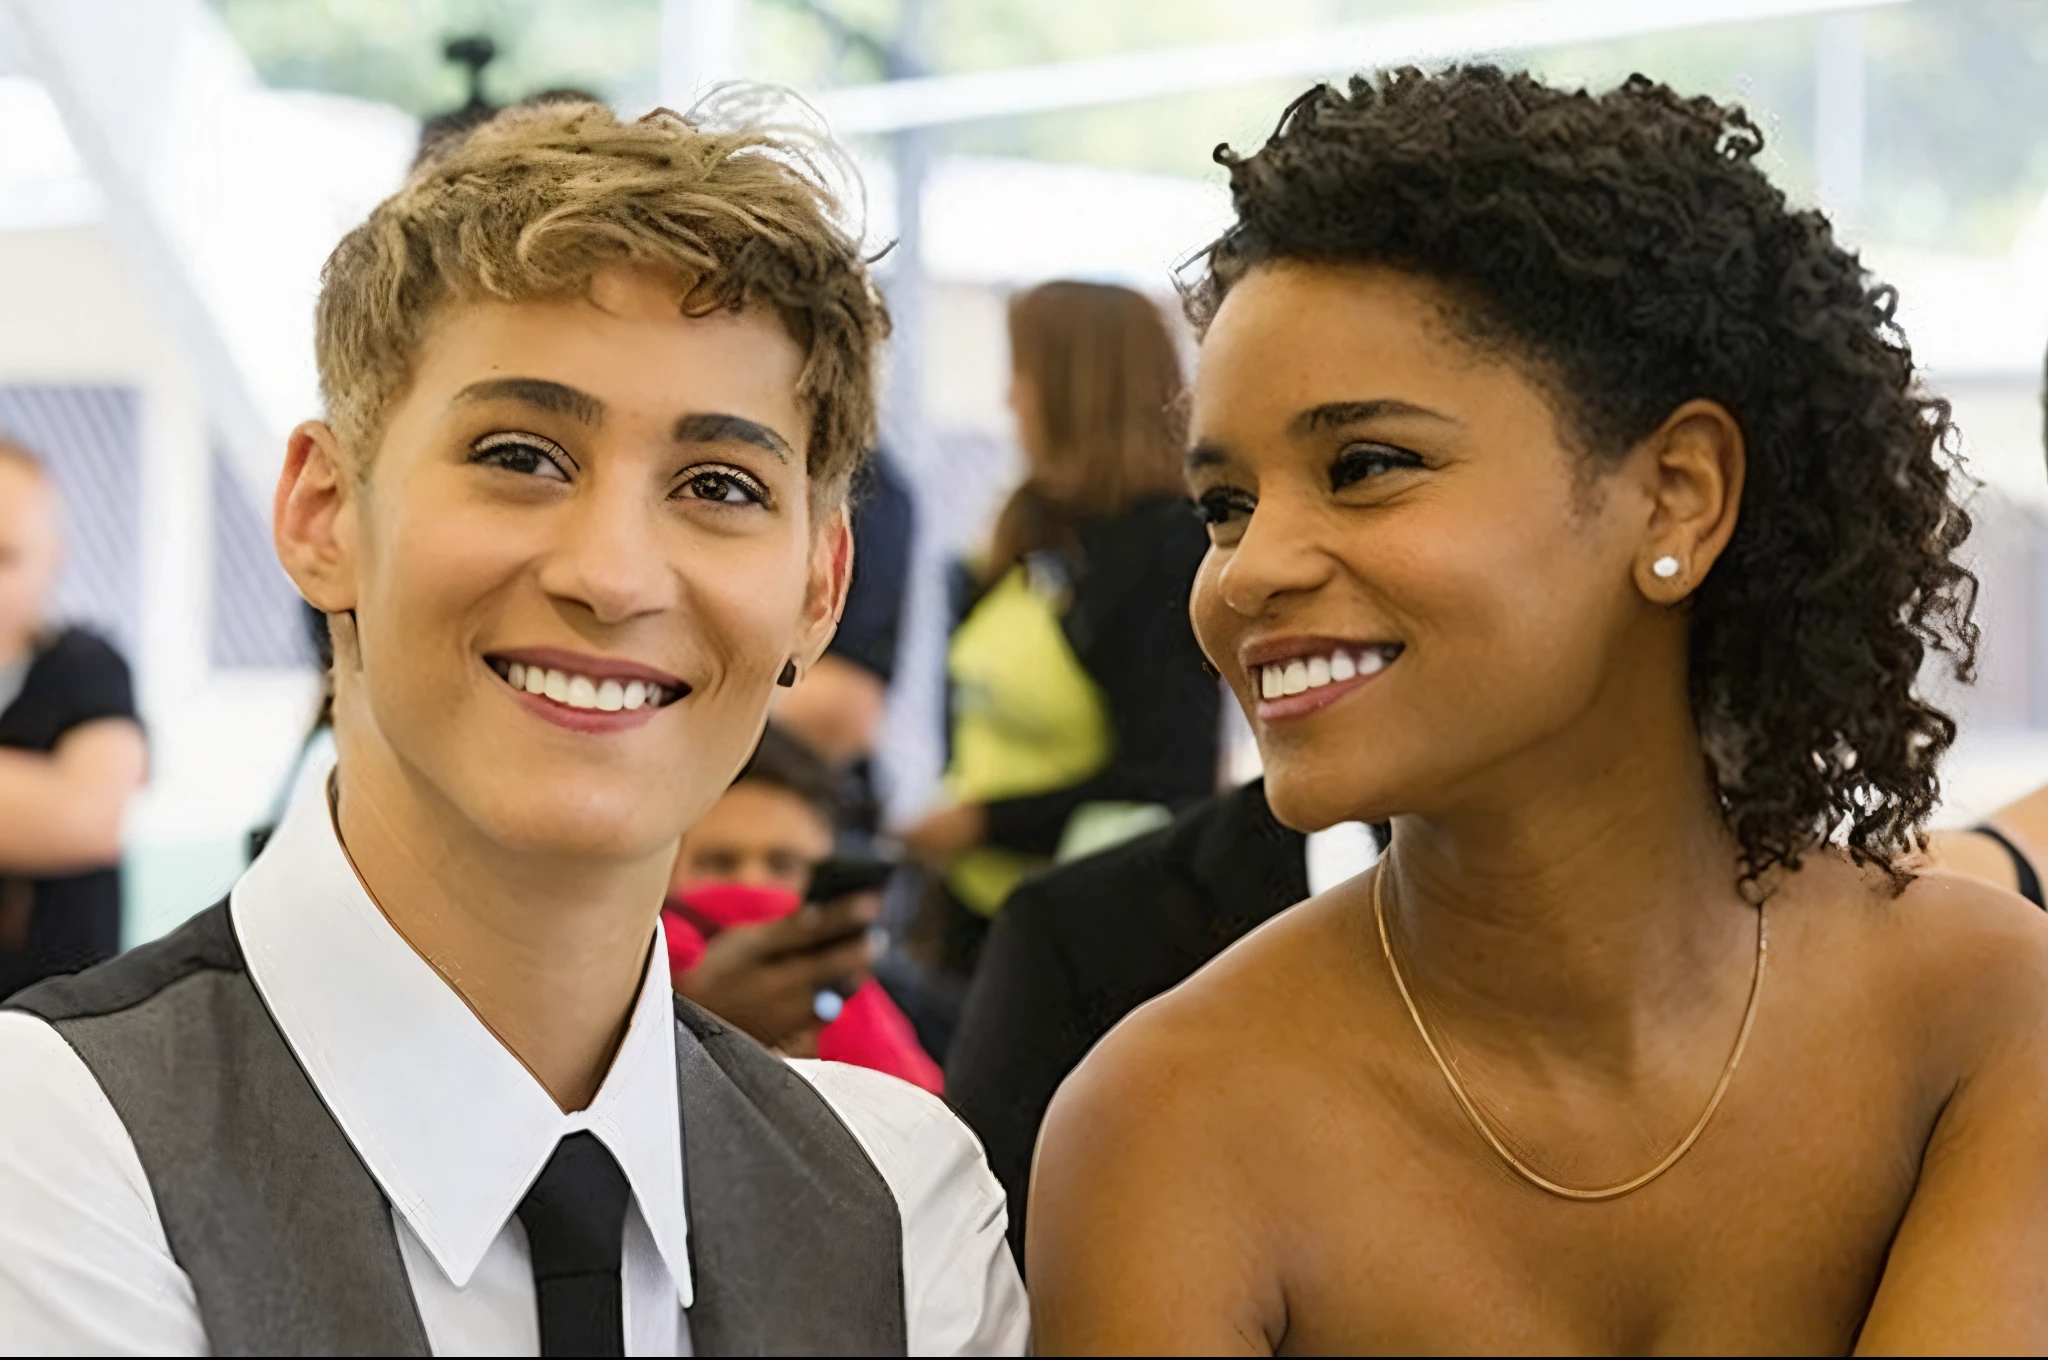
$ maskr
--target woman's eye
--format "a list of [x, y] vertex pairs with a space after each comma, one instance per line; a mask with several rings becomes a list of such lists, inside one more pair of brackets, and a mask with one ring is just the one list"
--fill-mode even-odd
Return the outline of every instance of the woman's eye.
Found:
[[728, 505], [765, 504], [769, 499], [767, 490], [759, 481], [745, 473], [733, 468], [704, 468], [693, 471], [685, 477], [680, 490], [691, 498]]
[[1400, 469], [1419, 468], [1424, 464], [1418, 455], [1396, 447], [1374, 443], [1359, 443], [1347, 447], [1338, 454], [1330, 469], [1332, 491]]
[[506, 432], [485, 436], [472, 446], [472, 462], [501, 468], [514, 473], [541, 477], [546, 480], [567, 481], [574, 462], [562, 447], [540, 436], [524, 433]]
[[1220, 532], [1243, 516], [1249, 516], [1255, 507], [1255, 500], [1248, 493], [1235, 488], [1218, 486], [1204, 491], [1194, 498], [1193, 509], [1198, 519], [1214, 533]]

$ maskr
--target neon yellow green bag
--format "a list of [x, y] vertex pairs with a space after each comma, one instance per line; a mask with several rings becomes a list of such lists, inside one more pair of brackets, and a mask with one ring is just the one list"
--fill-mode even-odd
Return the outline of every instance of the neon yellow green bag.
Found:
[[[951, 638], [947, 667], [953, 688], [952, 754], [944, 785], [953, 801], [978, 803], [1044, 793], [1078, 784], [1105, 769], [1113, 753], [1113, 730], [1105, 697], [1072, 650], [1061, 626], [1062, 594], [1020, 566], [1013, 567], [977, 604]], [[961, 856], [947, 871], [947, 883], [964, 904], [983, 915], [993, 915], [1023, 876], [1050, 861], [985, 844]]]

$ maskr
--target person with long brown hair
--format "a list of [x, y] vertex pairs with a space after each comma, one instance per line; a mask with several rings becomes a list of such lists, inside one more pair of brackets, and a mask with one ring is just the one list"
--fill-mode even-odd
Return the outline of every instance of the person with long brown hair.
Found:
[[952, 702], [948, 803], [903, 832], [912, 852], [941, 869], [951, 929], [944, 967], [967, 969], [985, 924], [1022, 876], [1067, 850], [1166, 820], [1163, 812], [1214, 791], [1220, 690], [1203, 666], [1185, 603], [1206, 543], [1180, 479], [1182, 367], [1160, 309], [1137, 291], [1063, 280], [1024, 291], [1010, 305], [1011, 395], [1028, 472], [998, 516], [974, 603], [953, 635], [948, 657]]

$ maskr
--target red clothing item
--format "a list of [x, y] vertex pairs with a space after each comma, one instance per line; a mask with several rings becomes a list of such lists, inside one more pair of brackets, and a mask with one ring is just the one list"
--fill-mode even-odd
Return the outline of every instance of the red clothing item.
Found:
[[[943, 1091], [943, 1072], [918, 1043], [912, 1025], [879, 984], [870, 978], [845, 1000], [839, 1016], [819, 1029], [818, 1057], [882, 1071], [938, 1095]], [[677, 979], [701, 960], [711, 936], [726, 928], [764, 923], [784, 917], [802, 906], [797, 895], [784, 889], [718, 882], [689, 883], [661, 913], [673, 979]]]

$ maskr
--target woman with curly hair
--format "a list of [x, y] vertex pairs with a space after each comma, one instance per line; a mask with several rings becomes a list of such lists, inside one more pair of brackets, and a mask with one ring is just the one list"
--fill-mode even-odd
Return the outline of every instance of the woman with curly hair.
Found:
[[1040, 1143], [1027, 1248], [1042, 1353], [2042, 1350], [2048, 1339], [2048, 925], [2018, 897], [1958, 876], [1909, 873], [1954, 723], [1914, 693], [1930, 651], [1966, 675], [1976, 646], [1945, 406], [1920, 390], [1892, 305], [1816, 213], [1794, 210], [1753, 163], [1762, 140], [1745, 114], [1638, 78], [1598, 96], [1480, 67], [1362, 79], [1302, 96], [1256, 155], [1228, 154], [1238, 220], [1210, 249], [1190, 307], [1204, 340], [1192, 411], [1191, 480], [1213, 537], [1191, 601], [1198, 635], [1255, 726], [1274, 812], [1295, 828], [1392, 819], [1393, 841], [1379, 868], [1290, 910], [1112, 1033], [1059, 1094]]

